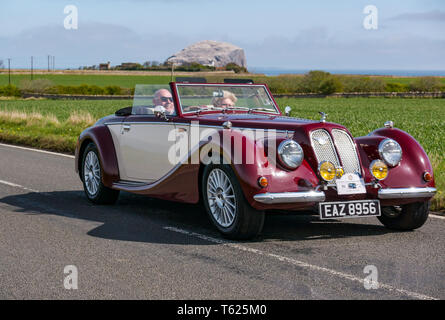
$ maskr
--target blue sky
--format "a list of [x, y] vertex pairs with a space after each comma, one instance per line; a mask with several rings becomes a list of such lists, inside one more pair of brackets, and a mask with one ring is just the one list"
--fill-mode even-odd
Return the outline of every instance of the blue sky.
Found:
[[[287, 0], [227, 0], [223, 1], [199, 0], [103, 0], [91, 1], [18, 0], [0, 4], [0, 59], [12, 58], [16, 68], [29, 66], [30, 55], [34, 56], [36, 67], [46, 68], [48, 54], [56, 55], [56, 66], [76, 68], [82, 65], [90, 65], [108, 61], [113, 65], [126, 61], [143, 62], [149, 60], [162, 61], [188, 45], [200, 40], [213, 40], [230, 42], [245, 49], [248, 67], [272, 67], [290, 69], [356, 69], [445, 70], [445, 0], [408, 0], [404, 1], [380, 0], [295, 1]], [[78, 8], [79, 22], [77, 30], [64, 30], [63, 23], [65, 16], [63, 10], [66, 5], [74, 5]], [[375, 5], [378, 9], [378, 30], [367, 30], [362, 26], [365, 15], [362, 10], [368, 5]]]

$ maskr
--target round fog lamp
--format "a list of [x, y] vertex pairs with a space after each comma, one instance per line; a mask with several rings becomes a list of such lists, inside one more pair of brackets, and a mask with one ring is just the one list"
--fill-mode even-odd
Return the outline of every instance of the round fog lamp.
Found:
[[331, 181], [335, 178], [337, 173], [336, 168], [333, 163], [332, 163], [328, 161], [324, 161], [320, 163], [319, 168], [319, 173], [322, 179], [329, 182], [330, 181]]
[[378, 180], [382, 180], [386, 178], [388, 174], [388, 168], [386, 164], [382, 161], [380, 160], [375, 160], [371, 163], [370, 167], [370, 171], [373, 176]]

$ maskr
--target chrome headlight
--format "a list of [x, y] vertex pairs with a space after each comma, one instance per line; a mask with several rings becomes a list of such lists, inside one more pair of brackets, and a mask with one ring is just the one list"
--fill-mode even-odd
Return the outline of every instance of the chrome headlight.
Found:
[[402, 150], [400, 146], [395, 140], [391, 139], [387, 138], [389, 139], [384, 139], [379, 145], [379, 153], [381, 157], [388, 165], [393, 167], [399, 164], [402, 158]]
[[278, 155], [279, 159], [283, 165], [289, 169], [295, 169], [300, 166], [304, 158], [304, 153], [302, 147], [296, 142], [292, 140], [285, 140], [280, 143], [278, 150]]

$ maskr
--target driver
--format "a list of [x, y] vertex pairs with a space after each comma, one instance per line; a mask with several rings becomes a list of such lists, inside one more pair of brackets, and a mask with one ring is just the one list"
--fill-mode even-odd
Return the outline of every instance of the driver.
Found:
[[234, 94], [228, 91], [224, 90], [223, 91], [223, 97], [216, 97], [212, 99], [212, 104], [216, 107], [225, 109], [228, 108], [235, 106], [236, 101], [238, 100]]
[[160, 89], [155, 92], [153, 99], [153, 102], [154, 106], [159, 106], [159, 105], [164, 107], [166, 111], [165, 110], [166, 115], [173, 115], [175, 114], [175, 110], [172, 96], [169, 90], [165, 89]]

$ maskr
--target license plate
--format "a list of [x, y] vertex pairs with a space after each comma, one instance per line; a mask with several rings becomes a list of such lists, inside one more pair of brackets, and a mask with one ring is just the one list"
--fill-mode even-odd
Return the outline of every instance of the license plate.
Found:
[[337, 202], [327, 202], [319, 204], [319, 211], [321, 219], [327, 219], [350, 218], [356, 218], [374, 216], [381, 216], [380, 205], [379, 200], [361, 200], [359, 201]]

